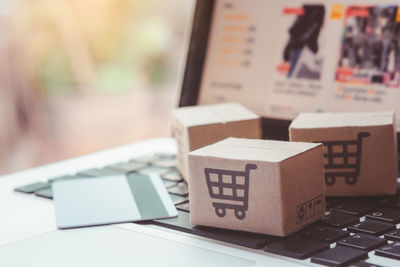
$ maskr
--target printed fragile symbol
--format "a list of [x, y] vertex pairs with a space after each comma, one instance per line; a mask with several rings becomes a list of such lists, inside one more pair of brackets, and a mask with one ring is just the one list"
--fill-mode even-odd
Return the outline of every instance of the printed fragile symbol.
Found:
[[317, 215], [322, 213], [323, 209], [322, 200], [322, 196], [320, 195], [302, 204], [297, 206], [297, 222], [298, 224], [304, 221]]
[[306, 213], [304, 207], [300, 207], [300, 210], [298, 215], [299, 219], [299, 220], [303, 220], [305, 216]]

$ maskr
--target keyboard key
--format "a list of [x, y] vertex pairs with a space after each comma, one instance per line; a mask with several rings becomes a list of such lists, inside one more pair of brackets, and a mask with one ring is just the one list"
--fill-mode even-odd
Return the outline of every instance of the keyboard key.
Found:
[[185, 202], [187, 203], [184, 203], [177, 205], [176, 206], [177, 209], [183, 211], [190, 212], [189, 207], [189, 202]]
[[147, 175], [153, 174], [157, 174], [161, 176], [162, 176], [172, 171], [170, 170], [172, 169], [162, 167], [154, 166], [150, 166], [145, 168], [138, 171], [142, 174]]
[[321, 219], [321, 222], [330, 226], [338, 228], [344, 228], [350, 225], [352, 225], [359, 222], [359, 218], [355, 217], [355, 216], [337, 212], [331, 212], [331, 213], [325, 216]]
[[189, 198], [188, 197], [184, 197], [173, 194], [169, 194], [170, 197], [174, 205], [176, 205], [189, 201]]
[[341, 246], [337, 246], [335, 247], [321, 252], [311, 258], [311, 262], [320, 264], [328, 266], [346, 266], [352, 263], [357, 262], [368, 257], [367, 252], [357, 249]]
[[168, 192], [171, 194], [173, 194], [181, 196], [187, 196], [189, 192], [188, 191], [188, 185], [186, 183], [182, 182], [183, 183], [179, 183], [177, 186], [169, 188], [168, 187]]
[[386, 257], [400, 260], [400, 242], [394, 242], [392, 243], [387, 245], [376, 250], [375, 253], [376, 255]]
[[396, 241], [400, 241], [400, 230], [396, 230], [392, 231], [384, 235], [385, 238], [389, 240]]
[[152, 165], [157, 166], [168, 168], [176, 167], [177, 166], [177, 162], [175, 158], [163, 158], [158, 160], [157, 160], [153, 162], [152, 161]]
[[351, 236], [341, 240], [337, 241], [337, 244], [358, 249], [366, 250], [369, 251], [378, 247], [385, 245], [387, 242], [385, 239], [373, 236], [363, 235], [356, 234], [358, 235]]
[[157, 153], [153, 156], [155, 156], [159, 158], [163, 158], [174, 159], [176, 158], [176, 154], [164, 153]]
[[118, 171], [109, 169], [102, 169], [94, 168], [92, 169], [91, 169], [79, 172], [75, 175], [80, 176], [93, 177], [108, 176], [117, 175], [121, 175], [122, 173]]
[[321, 242], [308, 239], [304, 239], [299, 237], [291, 237], [269, 244], [265, 247], [264, 251], [271, 253], [289, 257], [299, 259], [303, 259], [308, 258], [313, 255], [319, 252], [324, 250], [329, 249], [329, 244]]
[[377, 204], [378, 207], [387, 207], [391, 205], [392, 202], [396, 200], [397, 196], [395, 196], [389, 195], [391, 196], [387, 196], [375, 197]]
[[382, 235], [387, 232], [395, 229], [395, 225], [370, 220], [366, 220], [355, 225], [351, 226], [348, 227], [347, 230], [356, 233], [362, 233], [371, 235], [378, 236]]
[[388, 203], [388, 207], [389, 206], [396, 209], [400, 209], [400, 199], [397, 195], [397, 197], [392, 200], [392, 201]]
[[45, 188], [47, 189], [43, 189], [36, 191], [35, 190], [35, 195], [40, 197], [49, 198], [47, 199], [52, 199], [53, 197], [52, 189], [50, 188]]
[[375, 264], [373, 264], [363, 261], [358, 261], [360, 262], [354, 263], [351, 265], [349, 266], [352, 267], [383, 267], [383, 266]]
[[49, 188], [50, 186], [50, 184], [45, 182], [36, 182], [34, 183], [33, 183], [17, 187], [13, 190], [20, 192], [30, 194], [35, 192], [36, 191], [43, 189]]
[[82, 176], [70, 175], [63, 175], [61, 176], [55, 177], [48, 180], [48, 182], [52, 183], [53, 182], [61, 180], [75, 179], [78, 178], [86, 178]]
[[367, 200], [352, 200], [343, 203], [332, 209], [335, 211], [344, 213], [360, 217], [370, 212], [375, 209], [375, 204]]
[[374, 211], [367, 215], [366, 216], [367, 219], [377, 220], [378, 221], [385, 222], [389, 223], [396, 224], [400, 222], [400, 210], [392, 209], [384, 208], [386, 209], [381, 209]]
[[147, 156], [136, 158], [131, 159], [129, 162], [143, 163], [144, 164], [149, 165], [153, 162], [159, 159], [159, 157], [152, 155], [147, 155]]
[[338, 229], [333, 228], [317, 224], [316, 225], [312, 225], [306, 228], [300, 232], [301, 237], [302, 237], [328, 243], [331, 243], [344, 237], [349, 235], [349, 232], [348, 232]]
[[172, 181], [164, 180], [162, 180], [163, 183], [166, 188], [169, 188], [177, 185], [177, 183]]
[[109, 169], [124, 173], [127, 173], [136, 172], [147, 167], [147, 164], [142, 163], [126, 162], [120, 162], [122, 163], [118, 163], [111, 165], [107, 166], [106, 169]]
[[326, 198], [326, 210], [328, 211], [340, 205], [342, 202], [335, 198]]
[[167, 180], [178, 182], [182, 181], [183, 179], [179, 173], [178, 171], [172, 171], [168, 173], [162, 175], [161, 178]]
[[251, 248], [262, 248], [267, 244], [275, 241], [280, 239], [280, 237], [271, 236], [260, 234], [245, 232], [222, 229], [200, 226], [195, 226], [190, 224], [189, 213], [182, 211], [178, 210], [178, 217], [169, 219], [158, 220], [154, 220], [153, 223], [159, 226], [200, 236], [217, 240], [228, 243]]

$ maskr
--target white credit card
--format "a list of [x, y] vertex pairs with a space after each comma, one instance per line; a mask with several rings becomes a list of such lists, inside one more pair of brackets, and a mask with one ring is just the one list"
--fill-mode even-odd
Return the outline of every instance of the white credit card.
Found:
[[121, 175], [63, 180], [56, 181], [52, 183], [53, 196], [55, 207], [57, 227], [61, 229], [129, 222], [176, 217], [177, 211], [169, 196], [167, 191], [158, 175], [151, 175], [149, 176], [135, 173], [128, 175]]

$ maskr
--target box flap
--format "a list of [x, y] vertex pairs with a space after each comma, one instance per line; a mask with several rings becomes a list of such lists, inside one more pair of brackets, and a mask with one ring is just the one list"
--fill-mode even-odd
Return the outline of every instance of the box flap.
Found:
[[305, 128], [321, 128], [344, 127], [354, 127], [373, 126], [390, 125], [394, 123], [394, 111], [387, 111], [385, 112], [363, 112], [341, 113], [301, 113], [291, 122], [290, 128], [304, 129]]
[[235, 121], [241, 121], [245, 120], [258, 119], [259, 117], [258, 115], [250, 111], [243, 106], [237, 103], [226, 103], [224, 104], [208, 105], [178, 108], [173, 111], [176, 118], [178, 118], [183, 125], [187, 127], [209, 124], [221, 123], [225, 123]]
[[279, 141], [238, 138], [228, 138], [214, 144], [196, 150], [189, 153], [189, 155], [206, 156], [218, 157], [232, 159], [258, 161], [279, 162], [288, 158], [292, 157], [321, 145], [317, 143], [293, 142]]

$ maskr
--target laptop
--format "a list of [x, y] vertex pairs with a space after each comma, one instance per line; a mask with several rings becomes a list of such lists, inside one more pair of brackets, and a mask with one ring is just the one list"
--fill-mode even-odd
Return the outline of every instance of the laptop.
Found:
[[[159, 138], [132, 144], [3, 176], [0, 179], [0, 262], [2, 266], [159, 266], [316, 266], [320, 265], [387, 266], [398, 266], [400, 262], [400, 234], [397, 228], [400, 221], [400, 195], [363, 198], [327, 198], [327, 215], [323, 220], [287, 238], [191, 225], [187, 185], [182, 179], [175, 166], [176, 144], [174, 138]], [[290, 121], [301, 111], [393, 110], [399, 115], [396, 103], [398, 74], [396, 70], [395, 50], [384, 41], [378, 57], [371, 57], [371, 53], [361, 54], [369, 45], [361, 46], [355, 42], [361, 33], [369, 40], [377, 39], [370, 34], [378, 34], [396, 25], [397, 6], [392, 3], [355, 1], [351, 4], [328, 1], [283, 1], [197, 0], [195, 7], [179, 102], [179, 106], [185, 106], [226, 102], [239, 102], [262, 116], [264, 138], [287, 140]], [[123, 174], [135, 173], [159, 175], [179, 213], [177, 218], [78, 229], [58, 230], [56, 225], [51, 186], [54, 180], [76, 177], [98, 177], [117, 172]], [[394, 31], [384, 36], [394, 40], [398, 33]], [[367, 30], [363, 25], [372, 25], [376, 31]]]

